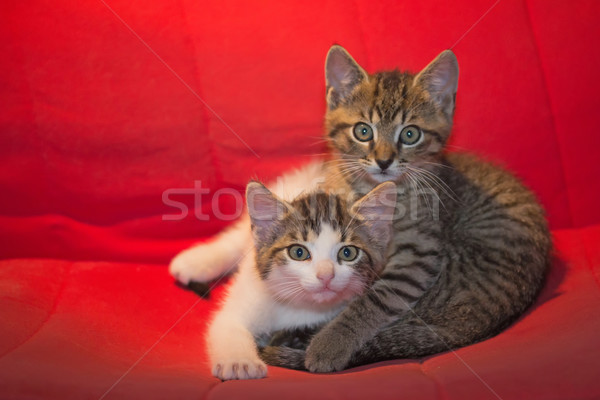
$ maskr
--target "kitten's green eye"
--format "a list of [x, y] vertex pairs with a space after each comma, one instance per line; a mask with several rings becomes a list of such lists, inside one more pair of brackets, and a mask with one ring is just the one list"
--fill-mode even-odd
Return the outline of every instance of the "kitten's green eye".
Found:
[[399, 139], [404, 145], [409, 146], [415, 145], [420, 140], [422, 135], [421, 130], [417, 126], [413, 125], [405, 126], [400, 133]]
[[342, 261], [354, 261], [357, 257], [359, 253], [359, 249], [357, 247], [353, 246], [344, 246], [339, 250], [338, 254], [338, 258]]
[[354, 126], [353, 131], [354, 135], [356, 139], [362, 142], [366, 142], [372, 140], [374, 135], [373, 134], [373, 129], [368, 124], [361, 122], [359, 122]]
[[288, 254], [293, 260], [300, 261], [304, 261], [310, 258], [310, 254], [308, 250], [303, 246], [299, 245], [293, 245], [288, 248]]

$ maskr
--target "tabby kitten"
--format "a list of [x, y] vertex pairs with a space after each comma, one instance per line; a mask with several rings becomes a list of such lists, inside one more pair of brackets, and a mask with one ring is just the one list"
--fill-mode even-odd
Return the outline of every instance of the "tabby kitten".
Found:
[[384, 268], [384, 255], [392, 234], [392, 221], [396, 200], [396, 189], [393, 183], [383, 183], [355, 202], [350, 204], [340, 195], [317, 191], [302, 195], [290, 202], [279, 199], [260, 183], [253, 182], [248, 185], [246, 194], [251, 227], [255, 245], [242, 261], [221, 310], [217, 313], [209, 328], [207, 343], [213, 375], [222, 379], [248, 379], [265, 377], [267, 371], [257, 352], [255, 338], [277, 330], [310, 327], [329, 321], [344, 308], [350, 299], [363, 292]]
[[[306, 351], [284, 347], [267, 347], [261, 356], [269, 363], [317, 372], [337, 371], [353, 366], [387, 359], [420, 357], [472, 344], [497, 334], [523, 313], [534, 300], [543, 283], [550, 259], [551, 241], [543, 210], [532, 193], [516, 178], [504, 170], [465, 154], [445, 154], [444, 149], [451, 132], [458, 78], [458, 65], [454, 54], [447, 49], [418, 74], [390, 71], [368, 75], [341, 46], [332, 46], [326, 61], [327, 104], [326, 135], [336, 162], [329, 175], [328, 185], [363, 193], [384, 180], [398, 184], [398, 218], [394, 223], [394, 233], [385, 270], [369, 291], [355, 300], [312, 338]], [[411, 212], [416, 198], [421, 208], [416, 212]]]

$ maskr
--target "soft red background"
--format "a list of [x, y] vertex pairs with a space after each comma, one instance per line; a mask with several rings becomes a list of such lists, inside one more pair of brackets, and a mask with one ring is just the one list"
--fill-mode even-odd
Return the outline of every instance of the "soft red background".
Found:
[[[599, 398], [600, 256], [597, 244], [600, 239], [598, 107], [600, 56], [597, 50], [599, 3], [595, 1], [499, 1], [486, 0], [385, 2], [361, 1], [290, 2], [146, 1], [39, 1], [0, 4], [0, 192], [0, 397], [13, 399], [52, 398], [203, 398], [327, 397], [332, 398], [428, 398], [576, 399]], [[194, 188], [196, 180], [209, 189], [231, 188], [240, 193], [250, 177], [267, 180], [323, 151], [319, 139], [324, 109], [323, 60], [331, 43], [343, 44], [368, 71], [396, 67], [418, 71], [446, 47], [455, 50], [461, 69], [453, 149], [469, 150], [507, 165], [535, 190], [547, 210], [559, 255], [540, 300], [526, 316], [496, 338], [461, 350], [424, 359], [389, 362], [332, 375], [314, 375], [271, 368], [268, 380], [221, 383], [209, 375], [202, 338], [208, 316], [223, 293], [220, 285], [209, 302], [175, 286], [165, 267], [172, 256], [196, 241], [211, 236], [229, 223], [215, 218], [210, 194], [202, 197], [197, 210], [212, 216], [207, 222], [195, 219], [193, 195], [171, 196], [190, 208], [184, 220], [162, 219], [179, 211], [163, 202], [164, 191]], [[234, 196], [224, 194], [215, 205], [225, 215], [236, 211]]]

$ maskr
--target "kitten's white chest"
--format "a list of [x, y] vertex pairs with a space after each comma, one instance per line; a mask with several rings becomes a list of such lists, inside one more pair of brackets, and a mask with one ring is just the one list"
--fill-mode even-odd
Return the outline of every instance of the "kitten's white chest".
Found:
[[273, 304], [272, 313], [273, 311], [272, 328], [273, 330], [290, 329], [314, 326], [327, 322], [334, 318], [345, 306], [345, 304], [340, 305], [332, 309], [329, 309], [322, 311], [300, 308], [291, 307], [279, 304]]

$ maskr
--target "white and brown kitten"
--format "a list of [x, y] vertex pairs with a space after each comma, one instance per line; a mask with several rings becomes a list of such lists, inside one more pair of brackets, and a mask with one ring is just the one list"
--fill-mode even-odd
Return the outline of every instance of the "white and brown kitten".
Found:
[[252, 182], [247, 187], [246, 196], [254, 243], [242, 261], [227, 294], [223, 307], [216, 315], [208, 330], [207, 343], [213, 375], [222, 379], [249, 379], [265, 377], [267, 370], [258, 353], [254, 338], [280, 330], [315, 327], [330, 320], [344, 308], [350, 299], [363, 293], [372, 283], [385, 265], [384, 255], [392, 235], [392, 222], [396, 201], [396, 186], [392, 183], [383, 183], [354, 203], [348, 203], [343, 196], [316, 191], [301, 195], [289, 202], [279, 199], [260, 183]]

